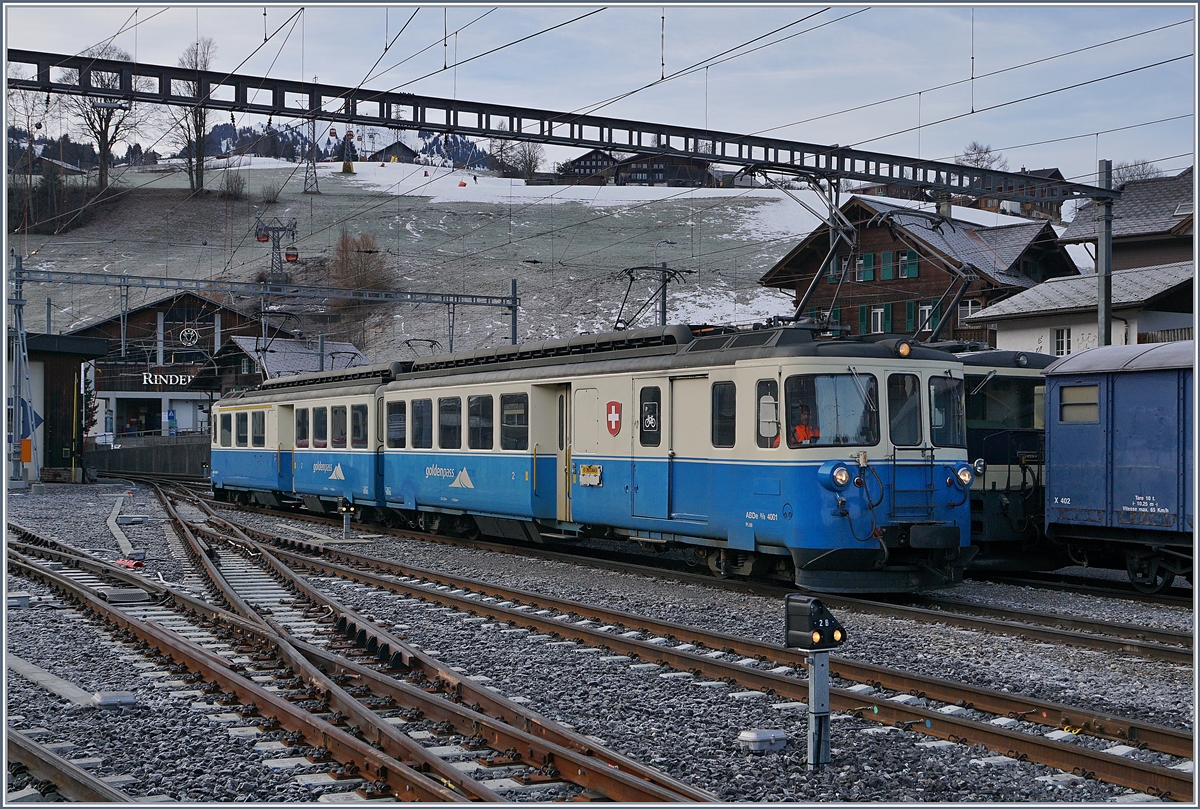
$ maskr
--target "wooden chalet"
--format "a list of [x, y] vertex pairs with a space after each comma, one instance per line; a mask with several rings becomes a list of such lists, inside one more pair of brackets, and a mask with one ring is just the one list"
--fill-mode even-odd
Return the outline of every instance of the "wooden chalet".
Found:
[[[980, 213], [955, 209], [950, 219], [897, 200], [852, 196], [840, 209], [858, 230], [857, 249], [852, 252], [842, 243], [830, 265], [822, 265], [831, 245], [828, 225], [819, 226], [777, 263], [758, 282], [765, 286], [792, 291], [798, 304], [817, 275], [815, 290], [802, 317], [828, 315], [830, 322], [849, 327], [852, 333], [906, 333], [924, 339], [944, 320], [939, 338], [995, 343], [995, 334], [984, 324], [963, 324], [962, 319], [996, 302], [1051, 278], [1079, 275], [1079, 271], [1060, 243], [1049, 221], [1017, 222], [989, 228], [957, 216], [980, 217]], [[956, 311], [947, 311], [955, 293], [945, 294], [953, 282], [956, 291], [964, 276], [973, 277]], [[843, 269], [846, 275], [838, 292]]]

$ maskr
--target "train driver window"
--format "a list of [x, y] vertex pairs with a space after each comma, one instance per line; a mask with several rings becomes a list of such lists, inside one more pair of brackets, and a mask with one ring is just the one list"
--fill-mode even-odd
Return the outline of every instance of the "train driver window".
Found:
[[921, 423], [919, 378], [912, 374], [891, 374], [888, 378], [889, 433], [892, 444], [898, 446], [910, 446], [919, 445], [921, 441], [920, 428]]
[[368, 405], [362, 405], [352, 405], [350, 409], [351, 421], [351, 448], [368, 448]]
[[519, 450], [523, 451], [528, 449], [529, 419], [528, 394], [524, 393], [517, 394], [502, 394], [500, 398], [501, 418], [501, 450]]
[[837, 445], [858, 446], [873, 446], [879, 443], [878, 391], [875, 375], [853, 372], [848, 374], [799, 375], [788, 377], [784, 386], [786, 419], [785, 434], [790, 448]]
[[660, 411], [661, 397], [660, 388], [656, 386], [641, 388], [639, 397], [640, 411], [640, 434], [639, 438], [641, 446], [659, 446], [661, 441], [661, 426]]
[[251, 447], [265, 447], [265, 421], [266, 411], [253, 411], [251, 414]]
[[950, 377], [932, 377], [929, 382], [931, 415], [930, 420], [932, 443], [937, 446], [950, 447], [966, 447], [965, 424], [964, 385], [963, 380]]
[[386, 409], [387, 417], [387, 448], [405, 448], [406, 442], [406, 403], [401, 401], [387, 403]]
[[309, 445], [309, 410], [305, 408], [295, 410], [295, 446], [298, 448], [307, 448]]
[[461, 400], [458, 396], [438, 399], [439, 417], [439, 436], [438, 441], [440, 449], [458, 449], [462, 447], [461, 424], [461, 417], [462, 405]]
[[235, 414], [235, 445], [238, 447], [246, 447], [248, 444], [248, 414], [244, 411]]
[[493, 449], [493, 396], [468, 396], [468, 449]]
[[711, 441], [714, 447], [729, 448], [735, 446], [736, 434], [736, 393], [735, 382], [717, 382], [712, 385]]
[[232, 444], [232, 416], [229, 414], [220, 414], [220, 445], [223, 447], [230, 447]]
[[325, 448], [327, 445], [328, 421], [327, 407], [318, 407], [313, 409], [313, 446], [316, 448]]
[[1098, 385], [1087, 386], [1061, 386], [1060, 391], [1060, 421], [1071, 423], [1099, 423]]
[[347, 436], [347, 414], [345, 406], [334, 406], [330, 408], [331, 412], [330, 425], [330, 443], [332, 448], [345, 448]]
[[412, 400], [412, 447], [417, 448], [427, 449], [432, 448], [433, 424], [433, 411], [431, 399]]
[[776, 380], [760, 380], [756, 386], [756, 418], [759, 422], [756, 430], [757, 444], [759, 448], [769, 448], [778, 447], [780, 443], [778, 409], [778, 384]]

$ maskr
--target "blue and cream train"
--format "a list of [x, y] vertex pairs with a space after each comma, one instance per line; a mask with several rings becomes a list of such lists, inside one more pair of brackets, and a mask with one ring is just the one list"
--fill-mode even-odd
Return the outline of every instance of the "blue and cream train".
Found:
[[218, 498], [330, 512], [349, 505], [359, 517], [440, 531], [546, 542], [583, 537], [624, 538], [664, 548], [686, 547], [718, 574], [788, 577], [803, 587], [830, 592], [904, 592], [956, 584], [972, 552], [962, 364], [953, 356], [890, 335], [819, 341], [804, 326], [694, 334], [681, 325], [505, 347], [270, 381], [255, 390], [228, 395], [213, 406], [212, 485]]

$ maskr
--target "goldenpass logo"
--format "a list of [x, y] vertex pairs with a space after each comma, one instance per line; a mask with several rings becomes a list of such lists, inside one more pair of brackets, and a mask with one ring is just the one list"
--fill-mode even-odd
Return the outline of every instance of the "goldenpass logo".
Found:
[[447, 478], [452, 478], [456, 476], [456, 470], [452, 468], [445, 468], [438, 466], [435, 464], [427, 467], [425, 471], [427, 479], [432, 477]]

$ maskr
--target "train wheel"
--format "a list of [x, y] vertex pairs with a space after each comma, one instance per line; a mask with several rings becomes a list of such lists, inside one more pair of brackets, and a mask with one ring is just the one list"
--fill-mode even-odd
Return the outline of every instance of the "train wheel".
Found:
[[1138, 591], [1145, 594], [1156, 594], [1166, 591], [1172, 584], [1176, 574], [1167, 569], [1160, 561], [1157, 556], [1140, 556], [1132, 554], [1128, 554], [1126, 559], [1128, 576], [1134, 588]]
[[724, 566], [725, 550], [714, 552], [710, 552], [707, 557], [707, 561], [710, 571], [715, 577], [723, 579], [728, 577], [728, 573]]
[[419, 526], [422, 530], [435, 535], [438, 533], [441, 527], [441, 515], [436, 513], [421, 512], [418, 519]]

